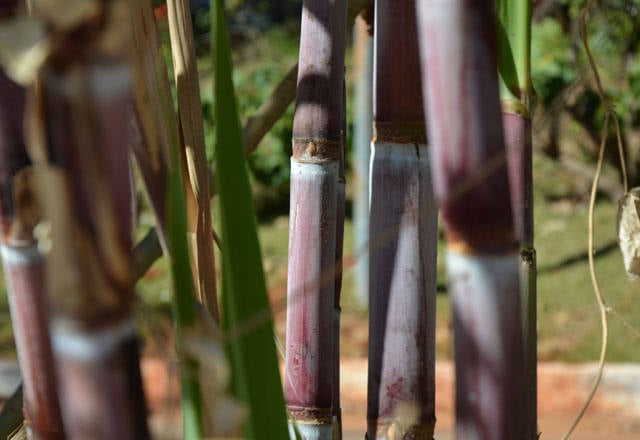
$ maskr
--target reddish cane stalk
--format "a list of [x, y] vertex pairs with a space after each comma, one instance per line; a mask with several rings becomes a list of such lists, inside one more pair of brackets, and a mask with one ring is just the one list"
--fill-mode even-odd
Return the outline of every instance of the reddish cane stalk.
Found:
[[127, 63], [126, 43], [130, 34], [130, 19], [127, 3], [119, 1], [103, 2], [73, 28], [73, 36], [65, 35], [68, 29], [53, 28], [66, 37], [54, 51], [42, 70], [40, 103], [47, 147], [35, 155], [41, 197], [48, 226], [41, 230], [40, 245], [47, 251], [47, 283], [52, 306], [51, 336], [59, 374], [59, 392], [67, 437], [74, 439], [144, 439], [149, 437], [133, 316], [134, 302], [132, 263], [130, 180], [129, 166], [131, 83], [131, 72]]
[[420, 36], [431, 148], [436, 193], [440, 201], [447, 234], [447, 269], [453, 310], [456, 369], [456, 434], [458, 438], [502, 440], [525, 438], [524, 363], [521, 322], [518, 244], [513, 225], [497, 80], [494, 2], [488, 1], [455, 0], [451, 1], [430, 0], [419, 3]]
[[537, 313], [536, 252], [533, 239], [533, 200], [531, 118], [506, 110], [503, 102], [503, 120], [510, 178], [513, 211], [517, 236], [521, 244], [520, 253], [521, 300], [525, 364], [526, 399], [527, 405], [527, 440], [537, 440], [538, 436], [537, 411]]
[[368, 405], [368, 438], [432, 438], [435, 421], [435, 326], [437, 211], [431, 186], [426, 141], [422, 95], [415, 90], [421, 90], [419, 52], [415, 19], [415, 3], [410, 0], [397, 1], [379, 0], [376, 4], [375, 18], [374, 117], [374, 138], [372, 143], [370, 217], [370, 321]]
[[297, 95], [293, 132], [293, 150], [291, 180], [291, 199], [285, 393], [288, 410], [305, 438], [332, 438], [333, 392], [335, 385], [335, 341], [338, 335], [334, 335], [335, 281], [338, 187], [343, 124], [343, 109], [344, 53], [346, 26], [346, 2], [342, 0], [331, 1], [305, 0], [303, 6]]
[[531, 118], [533, 109], [533, 91], [531, 83], [531, 32], [532, 6], [530, 0], [497, 0], [497, 7], [500, 33], [498, 35], [498, 65], [500, 76], [500, 92], [502, 104], [504, 130], [511, 188], [511, 197], [516, 235], [520, 243], [521, 299], [525, 361], [525, 372], [527, 416], [527, 440], [534, 440], [538, 439], [537, 414], [537, 332], [536, 253], [534, 245]]
[[341, 307], [340, 305], [341, 297], [343, 270], [343, 259], [344, 227], [346, 195], [345, 189], [346, 185], [345, 172], [345, 147], [346, 127], [347, 123], [346, 118], [346, 85], [343, 84], [342, 95], [343, 100], [341, 117], [343, 124], [343, 128], [341, 133], [340, 158], [338, 177], [338, 184], [336, 222], [336, 239], [335, 274], [334, 297], [334, 315], [333, 319], [334, 345], [333, 355], [334, 373], [332, 395], [333, 393], [332, 407], [335, 431], [334, 438], [342, 438], [342, 414], [340, 402], [340, 329]]
[[32, 230], [40, 219], [40, 211], [36, 205], [31, 165], [26, 153], [23, 135], [23, 121], [25, 101], [25, 91], [10, 80], [0, 71], [0, 221], [2, 225], [2, 242], [0, 246], [14, 333], [24, 384], [24, 417], [29, 435], [40, 439], [63, 439], [64, 435], [57, 395], [53, 357], [49, 336], [44, 275], [44, 261], [38, 250]]

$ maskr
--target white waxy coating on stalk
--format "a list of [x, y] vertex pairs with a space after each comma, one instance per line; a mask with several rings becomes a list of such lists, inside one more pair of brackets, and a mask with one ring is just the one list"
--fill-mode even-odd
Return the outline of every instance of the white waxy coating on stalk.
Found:
[[[511, 438], [522, 427], [514, 426], [514, 418], [508, 414], [506, 408], [522, 404], [522, 389], [517, 389], [520, 385], [523, 358], [514, 355], [513, 347], [521, 348], [518, 284], [519, 255], [515, 253], [504, 255], [473, 254], [469, 255], [450, 250], [446, 253], [449, 288], [452, 304], [456, 342], [456, 399], [463, 399], [455, 404], [459, 407], [456, 431], [461, 438]], [[461, 413], [461, 404], [466, 410]], [[474, 417], [465, 418], [463, 414]]]
[[91, 70], [90, 77], [92, 84], [91, 91], [93, 100], [100, 103], [112, 101], [114, 98], [119, 100], [122, 93], [128, 93], [130, 89], [132, 80], [131, 75], [131, 71], [128, 65], [118, 64], [110, 66], [101, 66]]
[[[301, 406], [318, 405], [317, 390], [330, 385], [332, 374], [331, 356], [334, 303], [336, 213], [339, 161], [303, 162], [291, 158], [291, 195], [289, 243], [289, 265], [287, 291], [287, 333], [286, 356], [285, 393], [288, 405]], [[325, 409], [331, 406], [330, 398]]]
[[[102, 64], [98, 67], [92, 68], [85, 72], [75, 71], [71, 73], [76, 73], [78, 78], [85, 74], [90, 84], [89, 85], [92, 100], [97, 103], [107, 103], [117, 99], [121, 99], [122, 95], [130, 93], [132, 78], [131, 69], [126, 65], [119, 63], [115, 64]], [[69, 97], [77, 97], [84, 98], [83, 94], [86, 93], [86, 89], [79, 87], [77, 82], [73, 82], [70, 86], [66, 80], [59, 76], [49, 74], [46, 79], [47, 83], [50, 88], [56, 88], [63, 91]]]
[[[452, 300], [454, 309], [460, 305], [461, 300], [466, 303], [466, 308], [471, 301], [474, 314], [487, 324], [475, 327], [477, 339], [485, 344], [479, 348], [488, 361], [497, 365], [504, 365], [503, 352], [499, 349], [503, 347], [499, 342], [504, 337], [497, 332], [497, 328], [490, 324], [495, 323], [502, 319], [500, 315], [502, 311], [511, 309], [506, 306], [515, 299], [510, 296], [515, 292], [499, 288], [499, 284], [510, 283], [517, 287], [520, 260], [517, 253], [506, 255], [468, 255], [450, 250], [446, 254], [448, 280], [453, 294]], [[457, 282], [463, 282], [474, 287], [473, 294], [461, 296], [456, 295], [459, 291], [454, 287]]]
[[30, 265], [42, 260], [42, 255], [38, 250], [37, 246], [16, 247], [7, 245], [0, 245], [0, 253], [4, 262], [19, 265]]
[[428, 150], [425, 144], [383, 143], [373, 142], [372, 150], [370, 194], [371, 198], [370, 273], [370, 324], [369, 385], [368, 417], [377, 419], [378, 426], [392, 422], [400, 406], [407, 402], [416, 402], [420, 418], [434, 418], [435, 372], [434, 368], [436, 273], [437, 207], [431, 186]]
[[124, 342], [135, 337], [135, 321], [131, 319], [116, 324], [108, 327], [89, 332], [80, 330], [61, 323], [53, 322], [51, 326], [51, 336], [54, 352], [59, 355], [82, 360], [93, 360], [107, 357], [119, 349]]
[[290, 439], [295, 440], [299, 438], [296, 434], [296, 428], [298, 433], [303, 440], [328, 440], [334, 438], [334, 427], [332, 423], [326, 424], [317, 424], [296, 422], [296, 423], [289, 422], [289, 431]]

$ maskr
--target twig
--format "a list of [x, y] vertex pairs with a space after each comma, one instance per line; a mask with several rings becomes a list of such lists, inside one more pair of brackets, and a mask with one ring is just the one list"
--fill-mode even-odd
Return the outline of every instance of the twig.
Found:
[[599, 386], [603, 373], [604, 366], [608, 343], [608, 331], [607, 308], [600, 290], [595, 270], [594, 251], [594, 213], [596, 196], [599, 178], [602, 171], [606, 141], [607, 129], [607, 125], [609, 121], [609, 114], [606, 113], [601, 145], [596, 168], [596, 172], [591, 191], [588, 218], [588, 256], [589, 268], [592, 284], [600, 312], [602, 332], [602, 339], [597, 374], [589, 394], [575, 419], [569, 429], [562, 438], [562, 440], [567, 440], [575, 429], [579, 423], [591, 402]]
[[292, 102], [296, 92], [296, 82], [298, 71], [298, 66], [296, 63], [289, 71], [283, 79], [277, 86], [271, 95], [258, 109], [255, 114], [248, 118], [243, 129], [243, 142], [245, 155], [248, 156], [256, 150], [261, 140], [281, 117]]

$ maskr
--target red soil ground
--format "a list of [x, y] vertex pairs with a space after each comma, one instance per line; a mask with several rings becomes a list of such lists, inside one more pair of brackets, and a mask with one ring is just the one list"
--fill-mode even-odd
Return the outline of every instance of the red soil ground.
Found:
[[[572, 438], [577, 440], [614, 439], [626, 440], [640, 438], [640, 372], [637, 366], [610, 366], [606, 371], [603, 385]], [[539, 367], [539, 427], [542, 434], [541, 439], [559, 439], [570, 425], [588, 393], [595, 371], [595, 365], [570, 365], [555, 363], [542, 363]], [[151, 414], [151, 423], [157, 438], [168, 439], [180, 438], [178, 382], [174, 366], [169, 365], [165, 359], [147, 358], [143, 362], [143, 373]], [[363, 357], [343, 360], [341, 381], [345, 439], [360, 439], [364, 437], [366, 414], [366, 401], [367, 361]], [[441, 440], [453, 439], [453, 393], [454, 379], [452, 362], [437, 362], [437, 396], [436, 401], [437, 419], [436, 439]]]

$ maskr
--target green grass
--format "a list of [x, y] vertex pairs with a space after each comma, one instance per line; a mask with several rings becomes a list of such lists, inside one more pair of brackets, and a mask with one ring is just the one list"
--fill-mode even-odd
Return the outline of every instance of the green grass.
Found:
[[[577, 362], [596, 360], [600, 349], [601, 333], [599, 315], [594, 296], [587, 264], [587, 226], [588, 204], [586, 191], [577, 194], [582, 197], [579, 201], [561, 197], [564, 186], [565, 196], [571, 196], [576, 189], [569, 186], [570, 178], [555, 163], [543, 162], [538, 158], [534, 163], [534, 182], [540, 182], [535, 193], [536, 244], [538, 255], [538, 310], [539, 354], [541, 359]], [[607, 252], [596, 252], [596, 273], [605, 299], [611, 308], [626, 318], [633, 327], [640, 327], [640, 302], [632, 300], [639, 287], [637, 282], [630, 282], [623, 269], [622, 258], [616, 247]], [[608, 360], [619, 361], [640, 361], [640, 353], [629, 348], [637, 344], [636, 336], [621, 324], [621, 320], [610, 315], [610, 334]], [[596, 204], [595, 217], [595, 249], [599, 250], [616, 242], [616, 216], [617, 206], [609, 200], [602, 199]], [[571, 264], [566, 264], [567, 260], [581, 255], [585, 257]]]

